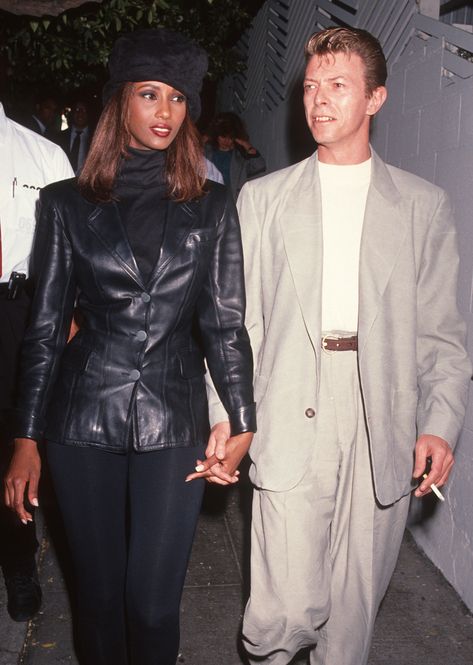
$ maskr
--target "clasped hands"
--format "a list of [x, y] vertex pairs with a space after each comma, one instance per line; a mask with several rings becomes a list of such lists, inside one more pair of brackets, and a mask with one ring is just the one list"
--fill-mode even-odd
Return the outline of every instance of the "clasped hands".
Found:
[[230, 436], [230, 426], [228, 422], [219, 422], [212, 428], [205, 453], [206, 460], [196, 460], [196, 471], [186, 476], [186, 482], [199, 478], [204, 478], [209, 482], [222, 485], [227, 485], [237, 483], [239, 476], [238, 466], [249, 449], [253, 436], [251, 432]]
[[[191, 481], [197, 478], [204, 478], [209, 482], [222, 485], [236, 484], [239, 474], [238, 467], [249, 448], [253, 437], [253, 433], [244, 433], [231, 437], [229, 422], [219, 422], [212, 429], [205, 453], [206, 460], [197, 460], [195, 472], [188, 475], [185, 481]], [[25, 507], [24, 498], [26, 489], [29, 502], [34, 506], [38, 505], [38, 485], [41, 463], [35, 442], [28, 439], [16, 439], [15, 450], [10, 467], [4, 481], [5, 485], [5, 504], [16, 512], [21, 521], [25, 524], [33, 519]], [[427, 476], [419, 485], [414, 493], [416, 497], [421, 497], [431, 492], [431, 486], [434, 482], [439, 488], [446, 483], [454, 462], [453, 455], [449, 444], [441, 438], [433, 435], [422, 434], [417, 441], [415, 449], [415, 467], [413, 473], [414, 478], [421, 478], [426, 468], [428, 458], [431, 458], [431, 467]]]

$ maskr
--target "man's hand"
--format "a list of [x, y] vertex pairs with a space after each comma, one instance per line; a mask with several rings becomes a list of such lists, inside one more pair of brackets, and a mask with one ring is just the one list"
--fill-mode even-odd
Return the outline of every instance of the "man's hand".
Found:
[[417, 440], [415, 448], [415, 467], [413, 473], [413, 478], [420, 478], [424, 473], [428, 463], [428, 458], [431, 458], [431, 467], [427, 476], [421, 483], [414, 493], [416, 497], [421, 497], [431, 492], [431, 485], [442, 486], [447, 480], [454, 463], [452, 451], [448, 443], [440, 437], [428, 434], [422, 434]]
[[28, 521], [32, 521], [32, 515], [25, 509], [24, 502], [26, 488], [28, 500], [33, 506], [38, 506], [38, 485], [40, 476], [41, 462], [36, 442], [30, 439], [15, 439], [14, 451], [10, 465], [4, 479], [5, 495], [5, 504], [16, 512], [22, 523], [26, 525]]
[[215, 425], [211, 431], [204, 461], [197, 459], [196, 472], [186, 476], [186, 482], [198, 478], [206, 478], [208, 482], [224, 485], [232, 484], [238, 481], [239, 472], [238, 467], [249, 448], [253, 437], [253, 433], [245, 433], [230, 437], [230, 427], [228, 422], [220, 422]]

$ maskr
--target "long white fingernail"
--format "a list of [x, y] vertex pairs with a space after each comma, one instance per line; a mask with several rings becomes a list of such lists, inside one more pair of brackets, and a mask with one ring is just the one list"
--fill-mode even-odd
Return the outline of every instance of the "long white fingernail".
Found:
[[204, 471], [204, 466], [201, 464], [200, 464], [196, 466], [195, 469], [196, 472], [200, 472]]
[[31, 504], [36, 507], [40, 506], [39, 505], [38, 499], [37, 498], [33, 498], [31, 501]]
[[22, 518], [21, 517], [21, 522], [25, 525], [27, 525], [27, 520]]

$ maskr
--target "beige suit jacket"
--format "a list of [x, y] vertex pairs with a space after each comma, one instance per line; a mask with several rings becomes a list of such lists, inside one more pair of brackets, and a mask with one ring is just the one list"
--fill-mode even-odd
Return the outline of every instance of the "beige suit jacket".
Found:
[[[380, 503], [387, 506], [411, 491], [415, 437], [423, 432], [438, 435], [454, 446], [463, 422], [471, 367], [465, 349], [465, 325], [456, 308], [458, 258], [452, 212], [444, 191], [412, 174], [387, 165], [373, 152], [372, 172], [361, 239], [359, 285], [359, 370], [370, 444], [375, 492]], [[258, 431], [249, 452], [252, 460], [251, 477], [256, 486], [281, 492], [295, 486], [304, 474], [314, 441], [316, 417], [306, 417], [307, 408], [317, 412], [318, 387], [321, 350], [321, 288], [323, 249], [320, 186], [316, 154], [302, 162], [244, 185], [238, 202], [244, 249], [247, 296], [247, 324], [255, 359], [255, 397], [257, 404]], [[214, 400], [212, 418], [214, 422], [224, 417]]]

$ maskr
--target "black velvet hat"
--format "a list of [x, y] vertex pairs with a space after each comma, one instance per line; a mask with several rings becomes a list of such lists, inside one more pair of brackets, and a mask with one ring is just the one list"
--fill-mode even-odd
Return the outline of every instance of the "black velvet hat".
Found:
[[201, 90], [203, 78], [207, 70], [208, 60], [206, 52], [194, 42], [182, 35], [167, 29], [156, 29], [138, 30], [121, 36], [115, 42], [108, 63], [110, 78], [103, 90], [103, 99], [104, 105], [124, 82], [159, 81], [173, 87], [186, 97], [190, 116], [195, 120], [199, 117], [201, 108], [199, 94]]

